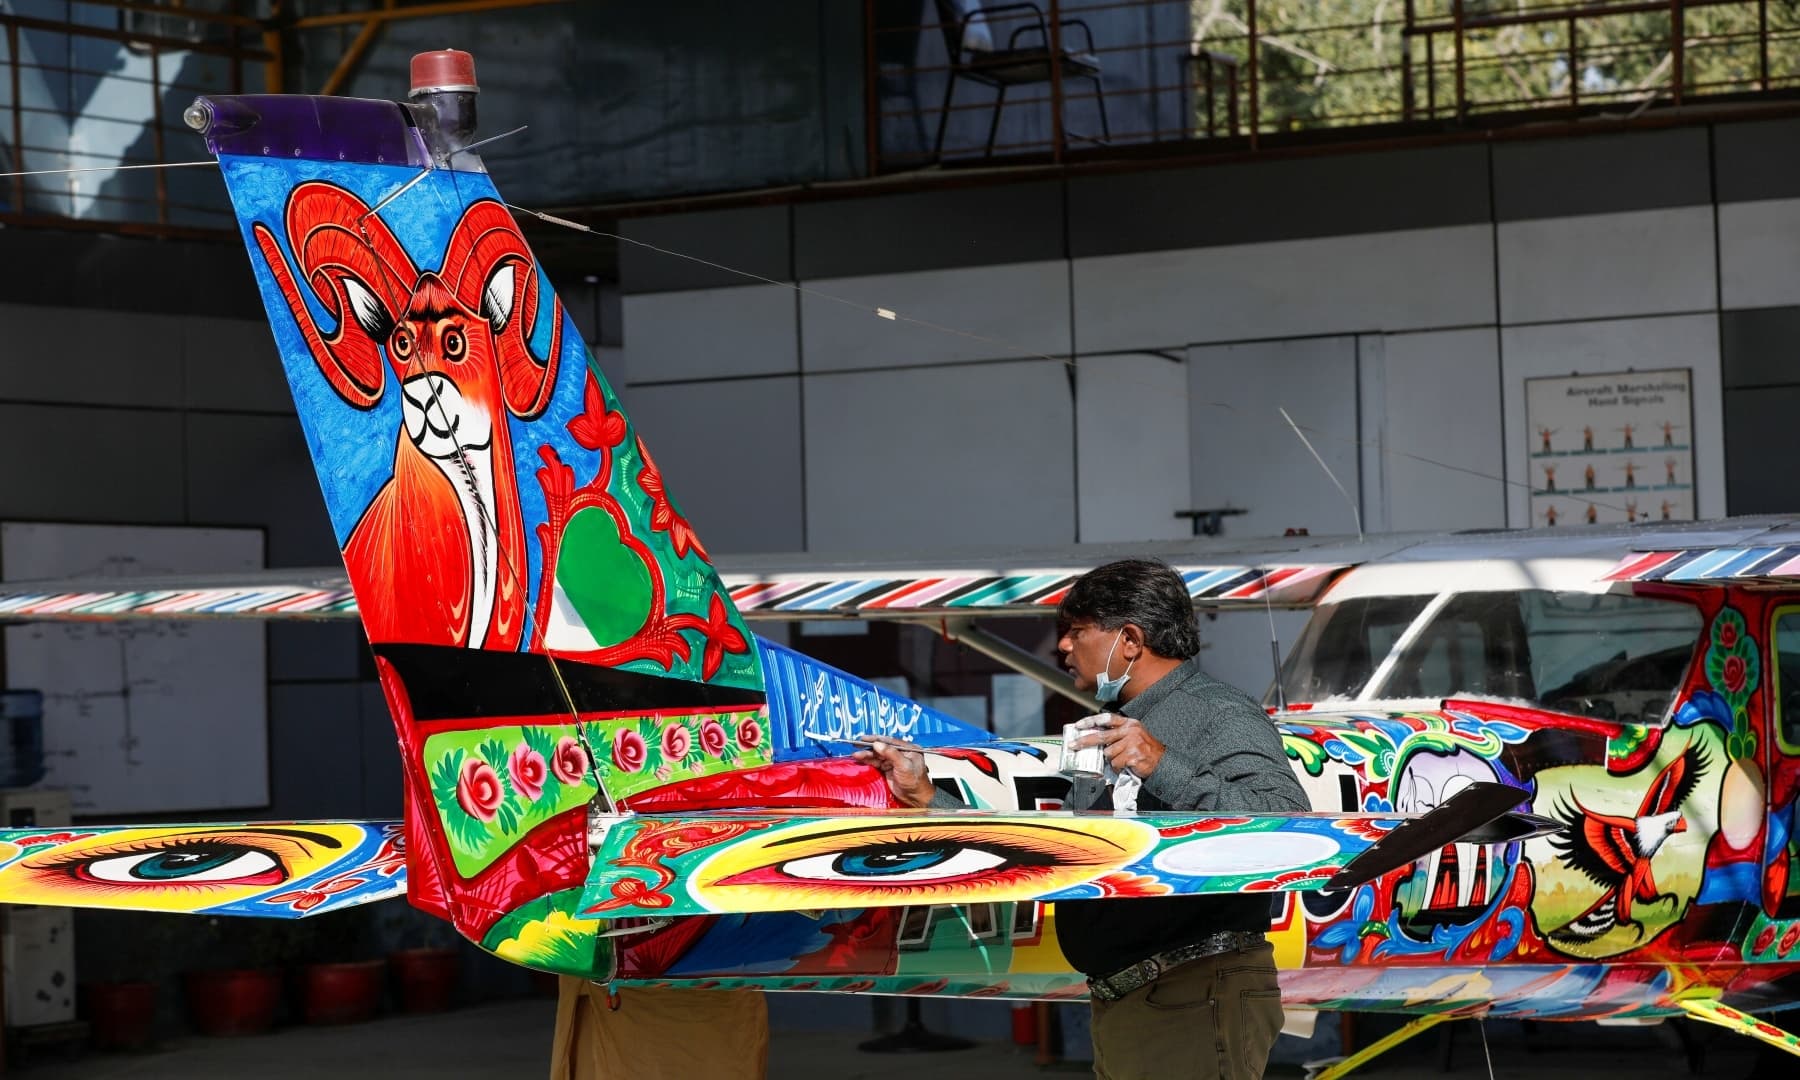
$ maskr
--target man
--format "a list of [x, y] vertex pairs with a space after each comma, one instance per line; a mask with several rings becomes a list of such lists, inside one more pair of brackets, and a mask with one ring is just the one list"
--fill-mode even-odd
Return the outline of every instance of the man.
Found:
[[[1103, 746], [1112, 770], [1142, 781], [1117, 785], [1122, 795], [1135, 795], [1136, 811], [1306, 812], [1311, 807], [1287, 763], [1277, 730], [1264, 711], [1246, 696], [1200, 672], [1198, 631], [1190, 596], [1178, 575], [1159, 561], [1125, 560], [1100, 567], [1077, 580], [1059, 606], [1059, 651], [1078, 688], [1117, 709], [1096, 719], [1083, 744]], [[1066, 959], [1089, 978], [1096, 1076], [1113, 1080], [1158, 1077], [1260, 1078], [1283, 1019], [1271, 948], [1265, 939], [1271, 912], [1266, 894], [1058, 902], [1055, 926]], [[921, 753], [884, 742], [856, 755], [883, 772], [897, 801], [912, 807], [960, 805], [931, 785]], [[1114, 786], [1100, 779], [1077, 779], [1064, 805], [1071, 810], [1114, 810]]]

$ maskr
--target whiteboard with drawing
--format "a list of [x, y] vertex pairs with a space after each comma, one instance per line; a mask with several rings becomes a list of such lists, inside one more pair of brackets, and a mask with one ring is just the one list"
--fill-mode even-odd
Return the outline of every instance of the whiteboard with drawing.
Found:
[[[159, 814], [262, 807], [269, 803], [266, 631], [260, 621], [134, 622], [16, 624], [5, 629], [5, 674], [8, 687], [43, 691], [46, 775], [40, 786], [67, 789], [76, 815]], [[140, 577], [182, 572], [224, 573], [264, 567], [264, 536], [259, 529], [12, 523], [0, 524], [0, 576], [12, 581], [65, 577]]]

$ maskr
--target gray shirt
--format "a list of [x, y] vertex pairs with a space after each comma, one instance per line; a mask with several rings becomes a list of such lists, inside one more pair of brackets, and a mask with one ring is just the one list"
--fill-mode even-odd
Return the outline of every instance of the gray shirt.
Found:
[[[1190, 658], [1115, 711], [1139, 721], [1166, 749], [1138, 796], [1138, 811], [1219, 811], [1231, 813], [1285, 813], [1310, 811], [1310, 804], [1286, 759], [1279, 732], [1264, 710], [1241, 692], [1201, 672], [1197, 658]], [[1062, 950], [1075, 969], [1096, 977], [1110, 974], [1146, 958], [1225, 930], [1267, 930], [1270, 916], [1269, 896], [1253, 894], [1059, 902], [1057, 906], [1057, 931]], [[1111, 788], [1100, 779], [1078, 779], [1064, 802], [1067, 810], [1111, 810]], [[940, 791], [932, 806], [953, 807], [962, 804]]]
[[[1279, 732], [1264, 710], [1240, 691], [1203, 673], [1196, 656], [1187, 660], [1117, 710], [1118, 714], [1136, 719], [1166, 749], [1157, 767], [1144, 781], [1143, 791], [1153, 798], [1139, 801], [1140, 809], [1274, 813], [1310, 811], [1309, 802], [1286, 759]], [[1077, 810], [1091, 808], [1106, 788], [1101, 779], [1076, 779], [1064, 807]]]

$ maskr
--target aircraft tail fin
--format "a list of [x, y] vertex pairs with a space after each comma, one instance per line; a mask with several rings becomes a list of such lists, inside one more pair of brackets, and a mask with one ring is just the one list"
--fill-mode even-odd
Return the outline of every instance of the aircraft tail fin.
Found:
[[[429, 103], [258, 95], [199, 98], [187, 114], [219, 158], [365, 627], [378, 652], [386, 644], [551, 654], [578, 664], [685, 682], [760, 691], [759, 655], [702, 545], [477, 156], [458, 150]], [[723, 473], [738, 468], [722, 439], [715, 467]]]

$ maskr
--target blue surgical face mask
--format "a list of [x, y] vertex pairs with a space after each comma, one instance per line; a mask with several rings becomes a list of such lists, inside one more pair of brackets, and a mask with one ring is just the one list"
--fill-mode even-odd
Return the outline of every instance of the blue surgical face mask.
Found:
[[1123, 688], [1130, 678], [1130, 671], [1136, 660], [1129, 661], [1124, 672], [1116, 678], [1110, 677], [1110, 661], [1122, 636], [1122, 627], [1108, 653], [1102, 669], [1096, 674], [1096, 684], [1095, 699], [1102, 703], [1109, 703], [1118, 700]]

